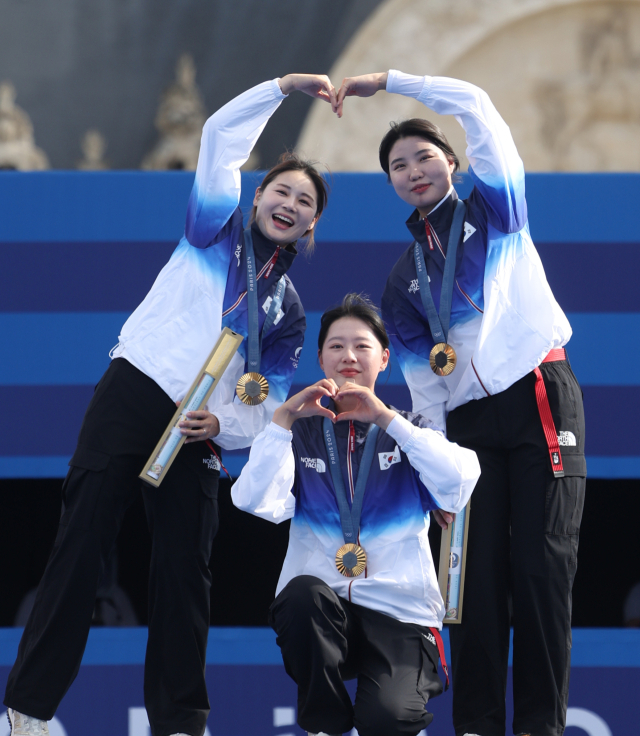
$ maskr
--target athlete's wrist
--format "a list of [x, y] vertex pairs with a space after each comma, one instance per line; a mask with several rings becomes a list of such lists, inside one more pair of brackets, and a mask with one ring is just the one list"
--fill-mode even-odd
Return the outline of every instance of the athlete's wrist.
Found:
[[276, 409], [272, 418], [272, 422], [285, 429], [290, 431], [295, 419], [293, 415], [289, 412], [286, 402]]
[[382, 409], [377, 416], [375, 420], [375, 424], [385, 431], [388, 427], [391, 422], [395, 418], [396, 414], [393, 410], [388, 409], [384, 404]]

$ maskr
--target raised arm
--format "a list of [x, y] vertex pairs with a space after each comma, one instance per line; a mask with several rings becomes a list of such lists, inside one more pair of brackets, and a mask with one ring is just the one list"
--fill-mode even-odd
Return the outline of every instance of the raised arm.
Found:
[[209, 118], [204, 125], [195, 179], [188, 205], [185, 232], [186, 237], [190, 244], [200, 248], [209, 247], [239, 204], [241, 186], [240, 168], [247, 160], [268, 120], [286, 96], [275, 79], [256, 86], [240, 95], [222, 107]]
[[185, 232], [188, 242], [196, 247], [205, 248], [212, 244], [239, 204], [241, 185], [240, 168], [246, 161], [270, 117], [290, 92], [297, 90], [335, 105], [335, 91], [325, 75], [312, 75], [292, 74], [279, 79], [264, 82], [243, 93], [222, 107], [208, 119], [204, 125], [195, 179], [188, 205]]
[[472, 84], [454, 78], [409, 75], [392, 69], [388, 73], [379, 73], [344, 79], [338, 95], [337, 112], [341, 115], [344, 98], [353, 95], [366, 97], [384, 89], [388, 92], [413, 97], [438, 114], [453, 115], [465, 130], [467, 145], [466, 155], [470, 163], [469, 173], [486, 203], [490, 223], [501, 232], [517, 232], [526, 224], [527, 216], [524, 181], [524, 168], [508, 127], [497, 111], [486, 92]]

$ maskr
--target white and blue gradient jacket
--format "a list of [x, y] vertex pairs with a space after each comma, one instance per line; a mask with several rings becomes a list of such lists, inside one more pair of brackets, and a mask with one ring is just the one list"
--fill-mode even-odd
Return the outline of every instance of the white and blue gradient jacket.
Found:
[[[413, 399], [413, 409], [437, 427], [444, 428], [448, 412], [468, 402], [501, 392], [538, 366], [551, 349], [565, 346], [572, 334], [568, 321], [553, 296], [529, 232], [524, 183], [524, 169], [509, 130], [485, 92], [472, 84], [446, 77], [416, 77], [393, 70], [388, 75], [387, 91], [414, 97], [439, 114], [454, 115], [466, 132], [469, 173], [475, 186], [467, 201], [463, 241], [458, 250], [449, 339], [457, 354], [457, 367], [448, 377], [436, 377], [429, 365], [429, 354], [434, 344], [420, 296], [412, 247], [408, 248], [391, 271], [382, 300], [383, 317]], [[447, 243], [457, 194], [452, 190], [427, 217], [439, 240], [434, 250], [423, 247], [434, 303], [439, 305]], [[416, 211], [407, 223], [415, 240], [425, 244], [425, 224]]]
[[[207, 120], [204, 127], [195, 181], [188, 205], [185, 234], [144, 300], [123, 326], [118, 344], [111, 357], [124, 357], [156, 382], [174, 401], [182, 400], [225, 325], [247, 336], [246, 259], [241, 249], [243, 222], [239, 208], [240, 188], [240, 168], [247, 159], [268, 120], [284, 98], [277, 79], [254, 87], [228, 103]], [[268, 399], [260, 406], [246, 406], [235, 397], [236, 380], [245, 372], [246, 338], [208, 402], [208, 408], [219, 420], [221, 430], [215, 441], [226, 450], [247, 447], [268, 422], [275, 408], [285, 400], [297, 366], [306, 324], [301, 302], [286, 276], [287, 286], [280, 315], [263, 342], [261, 370], [271, 385]], [[282, 249], [270, 277], [258, 279], [260, 330], [278, 280], [290, 265], [295, 254]], [[273, 257], [276, 246], [254, 228], [253, 237], [258, 271]]]
[[[344, 541], [320, 416], [295, 421], [291, 432], [271, 423], [253, 442], [248, 463], [232, 488], [232, 501], [239, 508], [276, 523], [291, 519], [289, 545], [278, 584], [276, 594], [293, 578], [300, 575], [313, 575], [325, 581], [339, 596], [402, 621], [440, 628], [444, 611], [428, 540], [429, 512], [434, 507], [457, 513], [467, 502], [481, 471], [475, 453], [450, 442], [439, 432], [426, 427], [423, 417], [400, 411], [385, 431], [380, 431], [363, 501], [359, 539], [368, 556], [366, 572], [354, 579], [342, 576], [335, 566], [335, 554]], [[353, 491], [369, 425], [356, 422], [339, 422], [335, 427], [339, 458], [347, 492]], [[355, 430], [355, 452], [349, 449], [349, 431], [352, 424]]]

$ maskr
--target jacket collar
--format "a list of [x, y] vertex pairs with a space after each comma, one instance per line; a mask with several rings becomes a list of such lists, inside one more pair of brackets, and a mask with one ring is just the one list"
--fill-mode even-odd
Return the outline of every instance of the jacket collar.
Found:
[[[438, 235], [445, 253], [446, 253], [448, 242], [448, 233], [452, 223], [454, 209], [458, 198], [457, 192], [453, 188], [444, 199], [426, 218]], [[413, 238], [423, 246], [427, 241], [424, 218], [421, 218], [417, 208], [408, 219], [406, 224]]]
[[[278, 245], [264, 236], [255, 222], [251, 223], [251, 230], [255, 256], [259, 270], [272, 258]], [[289, 270], [298, 253], [297, 248], [293, 244], [286, 247], [281, 247], [279, 253], [275, 266], [270, 277], [270, 282], [272, 278], [278, 279]]]

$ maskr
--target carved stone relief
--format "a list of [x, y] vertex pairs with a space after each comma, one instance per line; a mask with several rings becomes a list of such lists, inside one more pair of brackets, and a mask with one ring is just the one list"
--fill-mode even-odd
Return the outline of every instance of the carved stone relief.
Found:
[[77, 167], [79, 170], [92, 171], [106, 170], [110, 168], [109, 164], [104, 158], [104, 154], [106, 150], [106, 139], [98, 130], [92, 129], [86, 132], [81, 143], [81, 147], [83, 154], [83, 158], [78, 162]]
[[[396, 68], [406, 72], [459, 77], [485, 88], [510, 127], [528, 171], [640, 171], [640, 1], [561, 0], [457, 0], [455, 4], [440, 0], [388, 0], [361, 30], [329, 73], [337, 86], [344, 76]], [[466, 169], [464, 134], [455, 119], [438, 116], [414, 100], [380, 93], [369, 99], [346, 99], [344, 118], [333, 120], [326, 104], [315, 102], [297, 145], [299, 149], [328, 163], [333, 170], [378, 171], [377, 148], [389, 122], [415, 116], [427, 117], [442, 127]]]
[[26, 171], [49, 169], [49, 163], [46, 154], [39, 148], [35, 144], [32, 124], [28, 115], [19, 107], [15, 104], [16, 94], [15, 87], [9, 82], [3, 82], [0, 86], [0, 169], [10, 169]]
[[142, 162], [142, 169], [162, 170], [175, 169], [196, 170], [202, 130], [206, 117], [203, 101], [195, 82], [196, 71], [192, 57], [185, 54], [178, 61], [176, 72], [176, 82], [165, 91], [160, 103], [155, 123], [160, 133], [160, 138], [154, 149]]

